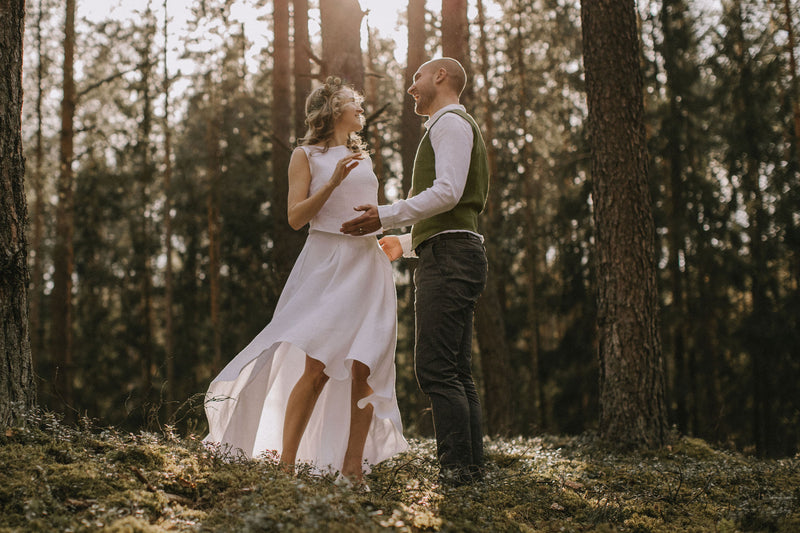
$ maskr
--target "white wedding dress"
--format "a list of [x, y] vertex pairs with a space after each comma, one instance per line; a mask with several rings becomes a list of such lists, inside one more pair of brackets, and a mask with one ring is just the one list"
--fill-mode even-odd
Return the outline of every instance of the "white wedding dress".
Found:
[[[406, 449], [395, 389], [396, 295], [390, 261], [379, 247], [375, 234], [355, 237], [339, 233], [341, 223], [358, 215], [352, 208], [364, 204], [377, 204], [377, 181], [369, 157], [365, 157], [349, 174], [310, 223], [309, 235], [284, 288], [271, 321], [222, 371], [211, 383], [205, 399], [205, 409], [209, 424], [209, 435], [203, 440], [239, 449], [250, 458], [275, 451], [280, 456], [285, 413], [289, 395], [304, 370], [305, 354], [324, 363], [329, 379], [320, 395], [298, 449], [297, 461], [312, 463], [318, 472], [341, 470], [349, 434], [352, 360], [360, 361], [370, 368], [368, 383], [375, 393], [358, 402], [361, 409], [370, 402], [373, 406], [373, 416], [364, 451], [366, 464], [376, 464]], [[309, 195], [313, 194], [328, 181], [338, 161], [350, 153], [345, 146], [334, 147], [325, 152], [318, 148], [305, 146], [312, 177]]]

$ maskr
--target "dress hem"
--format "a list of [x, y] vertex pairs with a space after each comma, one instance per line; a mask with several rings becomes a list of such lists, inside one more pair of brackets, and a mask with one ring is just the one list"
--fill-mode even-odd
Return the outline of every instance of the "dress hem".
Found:
[[[403, 445], [389, 453], [384, 457], [379, 457], [376, 461], [366, 464], [371, 465], [378, 464], [392, 456], [409, 449], [402, 432], [402, 425], [398, 426], [397, 422], [387, 409], [381, 408], [381, 404], [394, 401], [394, 396], [386, 396], [374, 392], [368, 396], [359, 400], [357, 406], [362, 409], [368, 404], [373, 404], [373, 419], [387, 420], [403, 441]], [[268, 360], [262, 364], [271, 364], [277, 350], [283, 344], [287, 344], [301, 351], [309, 357], [324, 364], [326, 370], [331, 366], [324, 361], [312, 356], [302, 347], [301, 343], [284, 338], [275, 341], [258, 355], [254, 357], [244, 365], [233, 379], [222, 379], [214, 380], [211, 384], [233, 383], [263, 357], [265, 353], [269, 353]], [[247, 458], [257, 460], [263, 456], [280, 456], [277, 450], [267, 449], [255, 454], [240, 447], [228, 444], [232, 449], [241, 451]], [[322, 467], [310, 460], [298, 460], [298, 463], [310, 464], [321, 473], [328, 471], [340, 471], [330, 465]], [[210, 432], [202, 441], [207, 444], [220, 445], [225, 444], [224, 439], [214, 438]], [[352, 380], [352, 365], [350, 365], [348, 376], [342, 378], [326, 374], [329, 378], [339, 382]], [[347, 356], [344, 361], [359, 361], [370, 369], [370, 377], [375, 369], [368, 363], [358, 359], [354, 356]], [[206, 403], [215, 398], [225, 401], [237, 401], [238, 398], [227, 396], [215, 396], [206, 399]], [[228, 425], [227, 423], [220, 433], [224, 436]], [[367, 383], [372, 388], [368, 378]]]

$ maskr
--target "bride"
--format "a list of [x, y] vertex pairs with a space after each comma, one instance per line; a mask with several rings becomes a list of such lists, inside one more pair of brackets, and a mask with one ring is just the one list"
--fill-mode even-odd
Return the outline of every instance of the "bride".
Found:
[[306, 98], [307, 133], [293, 152], [289, 167], [288, 222], [296, 230], [310, 223], [309, 235], [280, 297], [271, 322], [213, 380], [206, 395], [205, 408], [210, 430], [205, 440], [240, 450], [250, 458], [275, 450], [284, 464], [293, 468], [296, 461], [312, 463], [318, 471], [338, 471], [352, 482], [363, 483], [364, 470], [406, 449], [395, 389], [396, 297], [390, 261], [381, 249], [374, 233], [350, 236], [339, 233], [342, 222], [352, 217], [354, 206], [377, 203], [378, 182], [358, 132], [363, 128], [362, 97], [335, 77], [329, 79]]

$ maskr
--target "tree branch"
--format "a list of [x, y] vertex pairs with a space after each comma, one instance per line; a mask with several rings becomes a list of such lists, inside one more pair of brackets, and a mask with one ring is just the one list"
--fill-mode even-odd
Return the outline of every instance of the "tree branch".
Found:
[[85, 95], [95, 89], [124, 75], [144, 67], [149, 67], [153, 66], [157, 63], [154, 60], [153, 62], [140, 64], [129, 70], [116, 73], [87, 87], [76, 94], [76, 101], [81, 99]]
[[380, 108], [367, 117], [366, 117], [365, 121], [367, 124], [371, 124], [376, 119], [388, 108], [389, 108], [391, 104], [390, 103], [386, 103]]

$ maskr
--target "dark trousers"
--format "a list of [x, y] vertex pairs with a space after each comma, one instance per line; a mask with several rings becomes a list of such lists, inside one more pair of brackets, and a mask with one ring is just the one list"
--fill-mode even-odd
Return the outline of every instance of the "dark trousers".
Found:
[[414, 277], [416, 291], [415, 300], [416, 329], [415, 370], [420, 389], [430, 398], [437, 444], [437, 453], [443, 475], [469, 478], [481, 469], [483, 461], [481, 407], [471, 371], [471, 349], [474, 311], [476, 303], [486, 283], [487, 261], [483, 245], [477, 237], [462, 233], [443, 238], [435, 236], [416, 248], [419, 260]]

